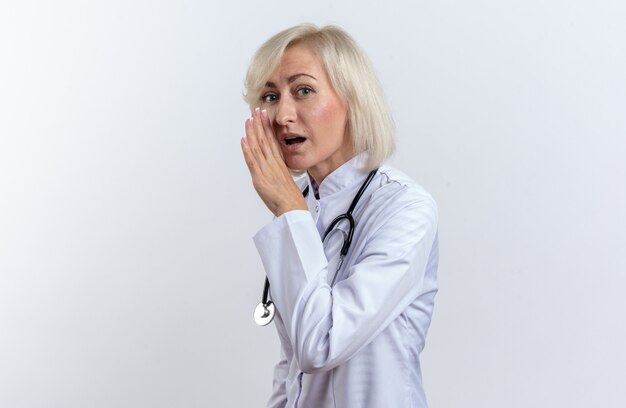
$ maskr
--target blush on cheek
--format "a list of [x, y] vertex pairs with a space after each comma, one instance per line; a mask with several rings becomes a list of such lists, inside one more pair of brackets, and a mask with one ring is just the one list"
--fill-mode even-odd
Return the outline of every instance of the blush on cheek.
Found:
[[323, 120], [332, 120], [336, 116], [341, 116], [342, 106], [339, 102], [331, 99], [332, 98], [327, 98], [324, 102], [318, 103], [314, 109], [310, 110], [311, 115]]
[[344, 136], [346, 125], [346, 110], [342, 104], [337, 100], [332, 100], [319, 104], [314, 112], [310, 112], [323, 127], [327, 137], [332, 137], [337, 142], [341, 143]]

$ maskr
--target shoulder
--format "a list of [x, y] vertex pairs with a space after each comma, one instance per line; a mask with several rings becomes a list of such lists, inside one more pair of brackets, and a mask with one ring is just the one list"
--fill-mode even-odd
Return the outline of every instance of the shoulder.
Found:
[[369, 245], [378, 248], [383, 245], [387, 253], [393, 249], [401, 251], [418, 248], [422, 243], [426, 243], [427, 247], [435, 241], [438, 228], [438, 208], [433, 196], [424, 188], [405, 173], [390, 166], [381, 166], [373, 183], [375, 187], [371, 191], [368, 202], [369, 210], [365, 210], [361, 219], [364, 231], [368, 231], [364, 236]]
[[438, 210], [436, 202], [432, 195], [424, 188], [405, 173], [393, 167], [384, 165], [379, 168], [376, 184], [376, 188], [372, 193], [370, 200], [378, 206], [382, 206], [390, 210], [394, 209], [399, 210], [405, 208], [418, 209], [422, 212], [431, 216], [436, 221], [438, 217]]

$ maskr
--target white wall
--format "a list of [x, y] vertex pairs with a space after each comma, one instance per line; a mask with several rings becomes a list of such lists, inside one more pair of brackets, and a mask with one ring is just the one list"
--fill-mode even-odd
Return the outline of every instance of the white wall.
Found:
[[378, 70], [394, 112], [400, 149], [392, 161], [431, 191], [440, 205], [441, 287], [423, 365], [426, 389], [432, 408], [623, 407], [626, 330], [624, 289], [626, 284], [626, 114], [626, 6], [620, 1], [551, 0], [452, 2], [301, 1], [227, 2], [216, 5], [206, 1], [110, 1], [2, 2], [0, 12], [0, 407], [261, 407], [268, 394], [279, 343], [273, 329], [255, 327], [251, 311], [260, 298], [264, 275], [250, 237], [271, 217], [253, 191], [238, 147], [247, 111], [241, 97], [243, 75], [252, 52], [271, 34], [301, 21], [343, 25], [367, 51]]

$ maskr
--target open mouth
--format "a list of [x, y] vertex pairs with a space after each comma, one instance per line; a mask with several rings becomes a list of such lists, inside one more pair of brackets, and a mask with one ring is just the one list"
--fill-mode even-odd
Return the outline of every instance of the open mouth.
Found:
[[304, 137], [298, 136], [294, 136], [292, 137], [288, 137], [284, 139], [284, 143], [287, 145], [290, 145], [304, 142], [306, 140]]

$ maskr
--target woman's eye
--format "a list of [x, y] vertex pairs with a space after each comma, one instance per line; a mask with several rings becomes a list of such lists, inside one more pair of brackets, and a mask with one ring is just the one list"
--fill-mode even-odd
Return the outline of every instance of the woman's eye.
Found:
[[273, 102], [277, 100], [277, 95], [273, 94], [264, 94], [261, 99], [264, 103], [268, 103]]
[[300, 87], [302, 88], [298, 88], [297, 91], [296, 91], [299, 96], [306, 96], [310, 94], [313, 90], [311, 88], [307, 87]]

